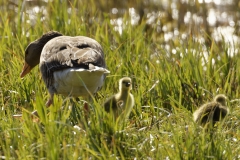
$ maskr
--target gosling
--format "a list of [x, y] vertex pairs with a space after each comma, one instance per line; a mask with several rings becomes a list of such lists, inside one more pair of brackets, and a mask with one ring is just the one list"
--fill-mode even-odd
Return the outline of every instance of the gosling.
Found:
[[128, 119], [129, 116], [134, 105], [134, 97], [130, 92], [130, 91], [132, 88], [132, 83], [131, 78], [127, 77], [125, 77], [119, 80], [119, 92], [116, 94], [107, 99], [105, 103], [104, 104], [104, 108], [106, 112], [113, 113], [114, 119], [117, 120], [117, 118], [121, 119], [121, 121], [127, 119]]
[[216, 96], [213, 101], [208, 103], [204, 104], [193, 113], [194, 121], [198, 123], [202, 126], [205, 127], [206, 125], [210, 125], [213, 126], [218, 122], [224, 119], [229, 112], [229, 110], [227, 106], [226, 101], [227, 97], [225, 95], [221, 94], [220, 94]]

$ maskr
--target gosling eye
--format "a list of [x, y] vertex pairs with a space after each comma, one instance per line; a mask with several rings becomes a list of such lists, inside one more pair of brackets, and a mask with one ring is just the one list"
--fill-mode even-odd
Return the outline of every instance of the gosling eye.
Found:
[[125, 84], [126, 87], [128, 87], [132, 84], [129, 82], [124, 81], [121, 83]]

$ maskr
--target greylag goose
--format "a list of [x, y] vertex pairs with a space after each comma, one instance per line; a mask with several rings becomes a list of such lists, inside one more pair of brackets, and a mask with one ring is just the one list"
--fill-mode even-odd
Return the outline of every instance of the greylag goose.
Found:
[[25, 51], [25, 63], [21, 73], [20, 77], [23, 77], [31, 71], [35, 66], [39, 64], [41, 74], [49, 93], [50, 93], [50, 97], [46, 104], [49, 107], [53, 102], [53, 98], [54, 94], [60, 94], [66, 96], [78, 97], [81, 96], [88, 96], [97, 92], [101, 86], [102, 86], [107, 73], [109, 72], [106, 67], [103, 50], [100, 44], [95, 40], [88, 37], [82, 36], [70, 37], [72, 36], [65, 36], [58, 32], [54, 31], [50, 31], [43, 35], [38, 39], [30, 43], [27, 47]]
[[116, 94], [107, 99], [105, 103], [104, 104], [104, 108], [106, 112], [112, 112], [114, 116], [115, 119], [120, 118], [118, 119], [124, 120], [128, 118], [131, 111], [134, 105], [134, 98], [130, 91], [132, 89], [132, 85], [131, 78], [127, 77], [125, 77], [119, 80], [119, 92]]
[[214, 126], [216, 122], [217, 122], [225, 118], [229, 111], [228, 107], [227, 106], [226, 101], [227, 97], [225, 95], [221, 94], [220, 94], [216, 96], [213, 101], [208, 103], [204, 104], [200, 107], [193, 113], [194, 121], [198, 123], [203, 126], [204, 126], [207, 124]]

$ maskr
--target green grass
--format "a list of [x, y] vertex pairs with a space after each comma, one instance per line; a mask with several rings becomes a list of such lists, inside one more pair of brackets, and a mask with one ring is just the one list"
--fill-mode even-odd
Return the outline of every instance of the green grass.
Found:
[[[228, 43], [215, 44], [214, 40], [210, 46], [196, 42], [191, 36], [184, 40], [179, 37], [169, 42], [165, 42], [162, 35], [156, 35], [154, 29], [150, 33], [145, 32], [145, 22], [133, 27], [129, 22], [130, 18], [127, 13], [122, 17], [125, 25], [121, 36], [109, 22], [113, 17], [105, 13], [102, 14], [92, 0], [86, 5], [76, 1], [61, 3], [57, 0], [48, 3], [45, 9], [49, 12], [42, 22], [43, 12], [36, 14], [34, 24], [29, 23], [28, 5], [21, 3], [16, 7], [19, 11], [9, 10], [8, 1], [4, 0], [1, 3], [0, 20], [0, 102], [1, 106], [0, 119], [0, 157], [8, 159], [122, 159], [145, 159], [149, 158], [156, 159], [239, 159], [240, 147], [239, 139], [240, 135], [239, 127], [240, 123], [239, 94], [240, 75], [239, 46], [235, 46], [236, 54], [231, 58], [227, 53]], [[84, 117], [82, 101], [78, 102], [66, 97], [56, 96], [54, 105], [47, 109], [44, 105], [49, 96], [40, 74], [38, 67], [23, 79], [19, 77], [24, 61], [24, 50], [28, 44], [49, 30], [56, 30], [70, 36], [82, 35], [94, 38], [103, 46], [107, 65], [111, 73], [107, 77], [103, 87], [98, 93], [94, 101], [91, 105], [91, 113], [87, 123]], [[125, 75], [133, 79], [133, 88], [132, 93], [135, 98], [135, 105], [129, 120], [122, 126], [115, 126], [111, 119], [106, 116], [102, 109], [102, 105], [106, 98], [118, 91], [118, 80]], [[225, 93], [230, 100], [236, 100], [229, 103], [231, 112], [213, 133], [206, 132], [193, 122], [192, 113], [199, 105], [212, 99], [218, 93]], [[39, 112], [40, 119], [32, 118], [30, 114], [36, 108]], [[24, 113], [21, 119], [12, 118], [12, 114]], [[71, 15], [66, 11], [71, 8]], [[165, 48], [166, 44], [169, 48]]]

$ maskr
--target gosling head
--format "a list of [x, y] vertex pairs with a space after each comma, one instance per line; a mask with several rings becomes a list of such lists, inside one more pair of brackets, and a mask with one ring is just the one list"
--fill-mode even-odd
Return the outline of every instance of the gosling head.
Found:
[[227, 98], [224, 94], [220, 94], [216, 96], [215, 95], [214, 102], [217, 102], [224, 106], [226, 106], [226, 102]]
[[119, 80], [119, 88], [120, 92], [122, 90], [129, 90], [129, 92], [132, 88], [132, 85], [131, 78], [127, 77], [125, 77]]

